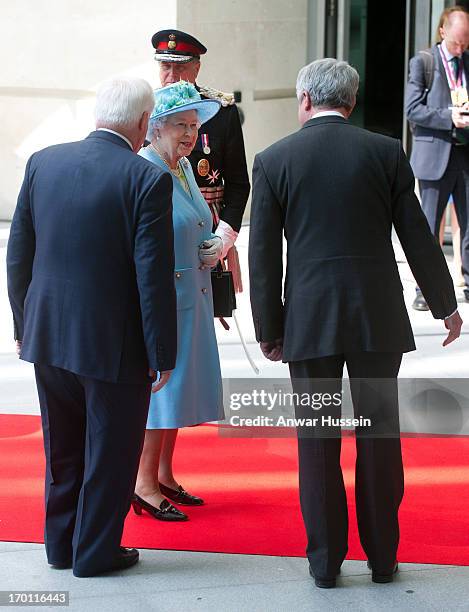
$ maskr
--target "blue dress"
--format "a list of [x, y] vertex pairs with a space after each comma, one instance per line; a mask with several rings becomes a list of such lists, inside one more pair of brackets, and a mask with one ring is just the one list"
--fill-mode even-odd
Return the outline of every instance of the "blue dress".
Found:
[[[178, 179], [173, 174], [173, 214], [175, 261], [175, 283], [177, 298], [177, 322], [178, 330], [176, 366], [168, 382], [162, 390], [151, 396], [147, 425], [147, 429], [165, 429], [178, 428], [223, 419], [224, 415], [220, 365], [214, 323], [210, 268], [201, 264], [198, 255], [199, 246], [203, 241], [212, 237], [212, 218], [208, 207], [198, 188], [189, 161], [182, 157], [181, 163], [192, 195], [186, 192]], [[167, 171], [167, 166], [150, 146], [139, 152], [143, 157]]]

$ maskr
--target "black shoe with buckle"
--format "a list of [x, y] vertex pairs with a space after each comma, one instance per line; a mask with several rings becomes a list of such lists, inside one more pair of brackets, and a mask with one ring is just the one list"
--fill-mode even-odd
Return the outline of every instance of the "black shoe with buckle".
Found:
[[190, 494], [180, 485], [179, 485], [177, 490], [172, 489], [161, 483], [159, 483], [160, 490], [162, 494], [172, 501], [178, 504], [185, 505], [203, 505], [205, 501], [201, 498]]
[[419, 311], [428, 311], [429, 307], [422, 293], [418, 292], [413, 303], [412, 304], [412, 308]]
[[165, 498], [160, 504], [159, 509], [144, 500], [136, 494], [134, 494], [131, 502], [135, 513], [138, 515], [142, 515], [142, 510], [144, 510], [156, 519], [166, 521], [188, 521], [188, 516], [176, 508]]
[[[310, 575], [314, 580], [316, 586], [320, 588], [334, 588], [336, 585], [336, 578], [317, 577], [314, 573], [310, 565], [309, 566], [309, 571]], [[339, 568], [335, 575], [340, 575], [341, 570]]]
[[374, 570], [373, 569], [369, 560], [367, 562], [367, 566], [372, 572], [372, 581], [376, 583], [389, 583], [393, 581], [394, 576], [398, 571], [398, 564], [397, 559], [394, 565], [390, 572], [379, 573]]

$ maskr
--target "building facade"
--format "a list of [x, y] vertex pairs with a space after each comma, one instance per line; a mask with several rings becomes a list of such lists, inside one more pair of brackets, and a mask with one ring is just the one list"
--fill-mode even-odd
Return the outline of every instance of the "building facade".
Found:
[[133, 7], [121, 0], [94, 2], [90, 0], [51, 0], [33, 3], [28, 0], [18, 0], [2, 10], [3, 33], [0, 42], [3, 53], [3, 83], [0, 87], [0, 108], [2, 112], [0, 159], [2, 178], [0, 182], [0, 219], [11, 219], [26, 161], [31, 153], [48, 145], [81, 138], [93, 129], [93, 103], [95, 90], [103, 80], [113, 76], [130, 75], [145, 78], [156, 88], [159, 84], [150, 38], [159, 29], [174, 27], [190, 32], [208, 47], [199, 77], [200, 84], [240, 93], [245, 141], [249, 168], [256, 152], [298, 128], [295, 83], [298, 70], [308, 62], [321, 57], [345, 58], [360, 71], [361, 81], [357, 107], [350, 120], [358, 125], [402, 139], [407, 147], [408, 131], [403, 112], [403, 99], [409, 57], [432, 42], [441, 10], [456, 2], [441, 0], [395, 0], [385, 4], [386, 18], [382, 17], [383, 3], [378, 0], [190, 0], [141, 1]]

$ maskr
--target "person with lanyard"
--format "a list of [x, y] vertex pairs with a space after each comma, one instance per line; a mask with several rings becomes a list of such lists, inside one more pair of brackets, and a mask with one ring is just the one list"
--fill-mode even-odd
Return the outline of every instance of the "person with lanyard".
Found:
[[[431, 88], [427, 88], [423, 53], [419, 53], [410, 60], [408, 80], [405, 97], [406, 118], [415, 125], [410, 162], [418, 182], [422, 208], [433, 234], [438, 238], [441, 221], [449, 197], [452, 193], [461, 234], [461, 257], [465, 285], [463, 289], [465, 301], [469, 303], [469, 236], [467, 230], [469, 203], [469, 140], [466, 129], [469, 125], [469, 117], [464, 114], [468, 105], [467, 89], [469, 81], [469, 54], [466, 50], [469, 45], [469, 15], [462, 7], [456, 6], [445, 10], [441, 15], [438, 33], [440, 41], [429, 50], [432, 56], [433, 78]], [[430, 309], [418, 286], [412, 308], [421, 311]]]
[[243, 216], [250, 190], [243, 136], [238, 108], [234, 102], [234, 96], [209, 87], [199, 86], [196, 81], [201, 65], [200, 56], [207, 52], [207, 48], [198, 40], [190, 34], [177, 30], [162, 30], [155, 33], [152, 38], [152, 44], [155, 50], [154, 59], [158, 62], [160, 83], [163, 87], [182, 80], [193, 83], [203, 99], [215, 99], [221, 103], [220, 111], [202, 126], [194, 149], [188, 157], [198, 186], [210, 209], [213, 221], [213, 230], [223, 241], [222, 259], [227, 258], [228, 269], [232, 271], [236, 292], [242, 291], [241, 275], [236, 250], [234, 246], [240, 230]]

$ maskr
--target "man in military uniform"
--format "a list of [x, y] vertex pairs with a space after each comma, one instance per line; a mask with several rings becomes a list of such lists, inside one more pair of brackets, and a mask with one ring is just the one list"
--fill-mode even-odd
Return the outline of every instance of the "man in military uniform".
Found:
[[[196, 82], [200, 67], [200, 56], [206, 53], [207, 48], [191, 35], [177, 30], [162, 30], [153, 35], [152, 44], [155, 49], [155, 59], [159, 64], [160, 79], [162, 87], [180, 80], [193, 82], [203, 98], [219, 99], [222, 104], [220, 111], [201, 127], [195, 148], [189, 157], [197, 183], [212, 212], [215, 233], [220, 236], [223, 242], [223, 257], [227, 256], [230, 265], [230, 254], [236, 258], [234, 249], [230, 251], [238, 235], [250, 189], [240, 118], [233, 94], [227, 94], [211, 88], [198, 86]], [[235, 270], [233, 270], [235, 283], [241, 289], [236, 280]]]

